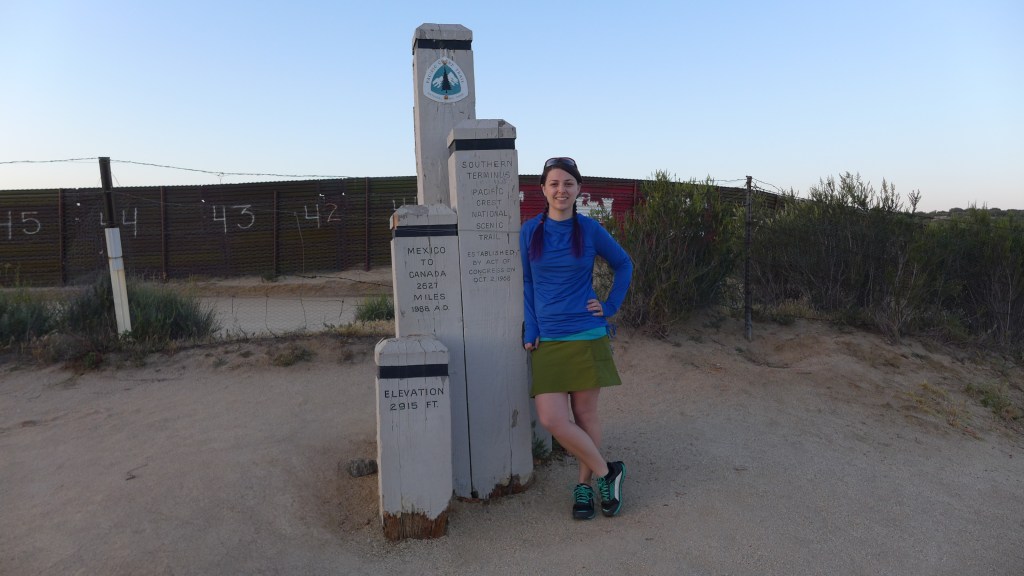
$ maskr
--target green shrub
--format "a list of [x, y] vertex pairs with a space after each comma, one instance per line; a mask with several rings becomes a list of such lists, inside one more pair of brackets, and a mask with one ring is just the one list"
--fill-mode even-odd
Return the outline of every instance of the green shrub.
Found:
[[285, 367], [293, 366], [299, 362], [311, 360], [314, 356], [313, 351], [303, 345], [295, 343], [289, 343], [281, 347], [274, 347], [267, 351], [267, 355], [270, 356], [270, 361], [274, 366]]
[[[922, 220], [905, 210], [893, 186], [883, 180], [880, 193], [858, 176], [846, 173], [837, 180], [829, 177], [810, 189], [810, 200], [785, 199], [781, 208], [772, 213], [761, 215], [751, 247], [751, 281], [759, 302], [769, 307], [796, 300], [808, 302], [813, 309], [854, 323], [871, 325], [896, 340], [915, 324], [925, 306], [925, 293], [931, 281], [931, 270], [924, 263]], [[911, 204], [916, 205], [917, 196], [911, 194]]]
[[964, 388], [967, 393], [978, 400], [980, 404], [988, 408], [995, 414], [1007, 420], [1019, 420], [1024, 414], [1019, 406], [1015, 404], [1010, 396], [1009, 389], [1006, 384], [987, 383], [978, 385], [969, 384]]
[[848, 172], [836, 179], [830, 177], [811, 189], [808, 201], [784, 196], [781, 208], [771, 211], [759, 210], [751, 251], [751, 283], [755, 301], [763, 308], [779, 310], [785, 302], [806, 301], [812, 310], [844, 322], [871, 326], [894, 339], [908, 333], [927, 334], [962, 344], [989, 345], [1020, 352], [1024, 328], [1024, 220], [1011, 213], [973, 208], [950, 211], [951, 217], [930, 219], [914, 212], [920, 193], [910, 194], [911, 212], [906, 211], [893, 186], [883, 180], [880, 192]]
[[955, 312], [969, 328], [970, 332], [994, 344], [1005, 347], [1019, 344], [1024, 334], [1024, 221], [1007, 217], [994, 217], [988, 211], [971, 207], [956, 218], [945, 221], [933, 231], [932, 237], [938, 249], [933, 262], [940, 273], [939, 289], [934, 294], [941, 308]]
[[182, 294], [158, 285], [142, 283], [129, 283], [129, 305], [132, 322], [132, 337], [138, 340], [147, 340], [161, 342], [172, 340], [192, 340], [213, 336], [220, 328], [213, 308], [204, 309], [199, 300], [191, 294]]
[[64, 306], [61, 314], [63, 331], [81, 337], [94, 348], [105, 348], [116, 336], [116, 323], [110, 278], [104, 275], [91, 284], [85, 287], [70, 299]]
[[41, 336], [51, 331], [57, 323], [53, 306], [43, 299], [33, 295], [25, 289], [0, 291], [0, 345], [28, 342], [35, 337]]
[[[136, 341], [159, 345], [176, 340], [195, 340], [213, 335], [219, 328], [214, 311], [203, 308], [197, 298], [189, 294], [183, 294], [162, 286], [129, 280], [127, 289], [132, 328], [130, 336]], [[118, 337], [110, 278], [104, 275], [96, 282], [82, 290], [78, 295], [70, 300], [63, 310], [64, 327], [67, 332], [81, 336], [96, 349], [110, 349], [115, 347]]]
[[[631, 287], [617, 317], [622, 323], [633, 326], [644, 326], [658, 332], [685, 318], [695, 309], [713, 303], [722, 293], [724, 282], [739, 261], [742, 230], [736, 206], [722, 201], [716, 187], [709, 182], [677, 182], [664, 172], [657, 172], [653, 180], [645, 183], [642, 189], [642, 201], [622, 218], [606, 217], [604, 224], [633, 259], [634, 271]], [[611, 279], [608, 270], [600, 269], [597, 276], [600, 290], [607, 290]]]
[[391, 297], [387, 295], [381, 294], [366, 298], [362, 303], [357, 306], [356, 319], [361, 322], [368, 322], [394, 319], [394, 306]]

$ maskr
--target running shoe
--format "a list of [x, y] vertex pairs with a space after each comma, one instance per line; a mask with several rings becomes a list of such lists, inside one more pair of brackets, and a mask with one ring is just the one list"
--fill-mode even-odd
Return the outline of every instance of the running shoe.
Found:
[[618, 514], [622, 505], [622, 483], [626, 474], [626, 469], [624, 463], [620, 461], [608, 462], [609, 473], [605, 476], [597, 478], [598, 490], [601, 496], [601, 503], [602, 513], [606, 516], [610, 517]]
[[574, 504], [572, 510], [573, 518], [577, 520], [586, 520], [594, 518], [595, 514], [595, 498], [593, 489], [587, 484], [581, 483], [576, 485], [574, 492]]

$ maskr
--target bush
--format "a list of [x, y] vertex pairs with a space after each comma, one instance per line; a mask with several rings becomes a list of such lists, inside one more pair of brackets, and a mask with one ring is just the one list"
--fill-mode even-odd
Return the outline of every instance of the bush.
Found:
[[941, 309], [954, 313], [970, 332], [994, 344], [1005, 347], [1019, 344], [1024, 334], [1024, 221], [1007, 217], [994, 217], [987, 211], [972, 207], [956, 218], [942, 222], [930, 231], [930, 240], [935, 246], [932, 256], [938, 279], [932, 295]]
[[57, 323], [53, 306], [43, 299], [33, 295], [25, 289], [0, 292], [0, 345], [7, 345], [13, 343], [22, 343], [43, 335], [51, 331]]
[[394, 319], [394, 306], [391, 297], [387, 295], [382, 294], [366, 298], [362, 303], [357, 306], [356, 319], [361, 322], [368, 322]]
[[93, 348], [106, 348], [108, 343], [116, 337], [116, 323], [110, 278], [105, 275], [84, 288], [67, 302], [62, 311], [62, 330], [82, 338]]
[[782, 208], [761, 218], [751, 248], [752, 283], [759, 302], [769, 307], [776, 307], [786, 301], [799, 300], [809, 302], [814, 309], [849, 322], [870, 324], [896, 340], [919, 318], [931, 270], [922, 262], [921, 220], [905, 211], [894, 187], [883, 181], [880, 193], [858, 176], [846, 173], [837, 180], [830, 177], [810, 189], [810, 200], [786, 199]]
[[[962, 344], [975, 343], [1019, 350], [1024, 331], [1024, 220], [996, 211], [971, 209], [951, 211], [951, 217], [929, 219], [905, 210], [893, 186], [884, 181], [880, 192], [848, 172], [836, 180], [830, 177], [811, 189], [809, 201], [786, 197], [781, 208], [760, 214], [751, 249], [751, 281], [756, 301], [767, 310], [777, 310], [789, 301], [807, 302], [812, 310], [846, 322], [870, 325], [895, 340], [907, 333], [929, 334]], [[911, 210], [921, 196], [910, 194]]]
[[166, 342], [172, 340], [193, 340], [211, 336], [217, 332], [220, 327], [212, 308], [203, 309], [198, 299], [190, 294], [182, 294], [154, 284], [136, 283], [129, 283], [129, 305], [132, 322], [132, 337], [138, 340], [157, 342]]
[[[193, 295], [179, 293], [161, 286], [129, 280], [127, 289], [132, 327], [130, 336], [136, 341], [159, 345], [175, 340], [199, 339], [213, 335], [219, 328], [213, 309], [204, 309]], [[64, 329], [85, 339], [94, 349], [105, 350], [115, 348], [118, 337], [110, 278], [105, 275], [83, 290], [67, 304], [63, 311]]]
[[[664, 172], [657, 172], [653, 180], [645, 183], [642, 189], [642, 201], [620, 220], [609, 216], [604, 219], [606, 226], [633, 259], [634, 273], [631, 287], [617, 317], [622, 323], [636, 327], [644, 326], [657, 332], [662, 332], [697, 308], [713, 303], [722, 293], [724, 282], [739, 261], [742, 229], [736, 206], [723, 202], [715, 186], [708, 182], [676, 182]], [[608, 271], [598, 271], [598, 286], [606, 291], [611, 279]]]

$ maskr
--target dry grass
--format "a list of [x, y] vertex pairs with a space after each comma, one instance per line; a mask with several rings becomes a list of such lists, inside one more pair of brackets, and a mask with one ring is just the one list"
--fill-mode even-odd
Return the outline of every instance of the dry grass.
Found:
[[971, 419], [966, 400], [955, 400], [949, 392], [925, 381], [914, 390], [905, 393], [908, 398], [915, 403], [918, 408], [927, 413], [943, 419], [951, 427], [961, 431], [973, 437], [978, 438], [979, 434], [971, 425]]

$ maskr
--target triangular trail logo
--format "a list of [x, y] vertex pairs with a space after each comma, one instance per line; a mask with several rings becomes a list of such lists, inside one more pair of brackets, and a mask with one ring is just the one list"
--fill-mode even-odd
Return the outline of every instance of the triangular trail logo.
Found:
[[468, 96], [469, 87], [464, 73], [454, 61], [448, 58], [441, 58], [428, 68], [424, 78], [423, 87], [424, 96], [432, 100], [443, 103], [451, 103], [459, 101]]

